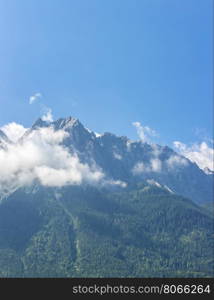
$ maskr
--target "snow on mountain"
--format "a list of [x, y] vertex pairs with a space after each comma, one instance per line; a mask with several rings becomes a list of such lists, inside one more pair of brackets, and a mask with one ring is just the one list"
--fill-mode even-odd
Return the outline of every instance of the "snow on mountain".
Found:
[[203, 170], [205, 174], [210, 175], [214, 175], [214, 171], [211, 170], [207, 167]]

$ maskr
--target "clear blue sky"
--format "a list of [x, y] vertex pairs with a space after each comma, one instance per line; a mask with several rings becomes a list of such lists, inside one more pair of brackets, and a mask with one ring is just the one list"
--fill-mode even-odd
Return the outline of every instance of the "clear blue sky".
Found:
[[131, 138], [137, 138], [136, 130], [130, 123], [137, 121], [149, 126], [159, 132], [161, 140], [167, 143], [178, 140], [188, 143], [198, 139], [194, 132], [201, 131], [205, 135], [212, 136], [213, 116], [213, 73], [213, 31], [212, 0], [0, 0], [0, 126], [13, 121], [20, 123], [28, 127], [41, 115], [39, 102], [32, 105], [28, 105], [29, 97], [39, 91], [43, 96], [40, 102], [52, 108], [55, 118], [71, 115], [77, 117], [89, 128], [98, 132], [110, 131], [120, 135], [127, 135]]

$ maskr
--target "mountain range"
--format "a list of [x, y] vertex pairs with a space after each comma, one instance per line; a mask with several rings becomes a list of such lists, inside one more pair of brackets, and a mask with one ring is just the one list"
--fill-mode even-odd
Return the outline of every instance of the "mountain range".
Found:
[[63, 145], [68, 148], [71, 153], [77, 153], [81, 162], [90, 165], [96, 164], [103, 170], [106, 176], [115, 180], [120, 180], [126, 183], [139, 182], [147, 180], [153, 180], [160, 184], [165, 186], [174, 193], [184, 196], [198, 203], [210, 202], [213, 200], [212, 187], [212, 178], [205, 171], [200, 169], [197, 164], [192, 162], [188, 159], [180, 155], [167, 146], [162, 146], [155, 144], [142, 143], [141, 141], [132, 141], [123, 136], [117, 136], [111, 133], [107, 132], [101, 135], [93, 132], [83, 126], [78, 119], [70, 117], [65, 119], [60, 119], [54, 122], [46, 122], [38, 119], [29, 131], [24, 136], [28, 135], [33, 131], [39, 128], [49, 127], [53, 127], [55, 131], [59, 130], [63, 130], [69, 134], [63, 141]]
[[[24, 158], [24, 171], [20, 169], [20, 161], [11, 178], [5, 170], [0, 181], [0, 277], [209, 277], [213, 277], [213, 174], [200, 169], [197, 165], [167, 146], [133, 141], [124, 136], [118, 136], [111, 133], [98, 134], [84, 127], [78, 119], [70, 117], [52, 122], [48, 122], [38, 119], [15, 144], [0, 130], [0, 154], [15, 152], [17, 156]], [[38, 155], [29, 162], [30, 150], [34, 155], [35, 148]], [[42, 156], [38, 150], [43, 147]], [[33, 164], [38, 160], [38, 165]]]

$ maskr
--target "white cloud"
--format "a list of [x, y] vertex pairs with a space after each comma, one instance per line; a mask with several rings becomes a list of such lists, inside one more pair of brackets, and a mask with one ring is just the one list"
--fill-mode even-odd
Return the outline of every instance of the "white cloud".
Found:
[[155, 158], [150, 161], [151, 165], [150, 169], [151, 169], [152, 172], [160, 172], [162, 167], [162, 163], [160, 159], [156, 158]]
[[208, 168], [213, 171], [214, 171], [214, 151], [213, 147], [209, 146], [207, 142], [196, 143], [190, 146], [178, 141], [173, 142], [174, 146], [179, 152], [181, 154], [193, 162], [194, 162], [202, 169]]
[[152, 153], [153, 157], [158, 158], [161, 154], [163, 150], [164, 149], [160, 146], [156, 144], [150, 144], [150, 145], [152, 149]]
[[64, 185], [75, 184], [80, 184], [84, 182], [92, 184], [96, 183], [101, 180], [104, 176], [101, 170], [94, 166], [92, 167], [86, 164], [82, 164], [76, 154], [72, 154], [61, 143], [68, 133], [61, 130], [55, 132], [53, 128], [49, 127], [47, 128], [42, 128], [33, 131], [20, 142], [16, 144], [9, 144], [7, 149], [0, 149], [0, 190], [10, 190], [17, 187], [31, 184], [36, 180], [45, 186], [60, 187]]
[[113, 152], [113, 155], [115, 159], [120, 160], [122, 159], [122, 156], [116, 152]]
[[94, 133], [97, 138], [102, 136], [102, 134], [95, 132]]
[[44, 127], [36, 130], [31, 131], [29, 135], [26, 137], [25, 141], [29, 141], [28, 140], [32, 141], [37, 144], [40, 144], [41, 142], [44, 144], [51, 145], [58, 144], [62, 143], [64, 139], [68, 136], [68, 132], [67, 132], [63, 130], [58, 130], [54, 131], [53, 127]]
[[147, 126], [142, 126], [140, 122], [133, 122], [132, 125], [136, 127], [137, 133], [142, 142], [145, 142], [150, 143], [150, 138], [152, 137], [156, 137], [157, 135], [156, 131]]
[[148, 184], [156, 186], [160, 188], [162, 187], [158, 182], [153, 179], [150, 179], [146, 180]]
[[139, 162], [133, 167], [132, 171], [134, 175], [138, 175], [142, 173], [147, 171], [147, 169], [144, 163], [143, 162]]
[[130, 152], [131, 151], [131, 147], [134, 142], [130, 140], [127, 140], [126, 144], [127, 148], [127, 151]]
[[42, 97], [42, 94], [40, 93], [35, 93], [34, 95], [30, 96], [29, 100], [29, 104], [33, 104], [35, 101]]
[[127, 183], [123, 181], [119, 180], [103, 180], [103, 184], [106, 185], [107, 184], [112, 185], [119, 186], [123, 188], [127, 187]]
[[139, 162], [133, 167], [132, 172], [135, 175], [137, 175], [148, 172], [161, 172], [162, 167], [162, 163], [160, 159], [156, 158], [154, 158], [150, 160], [149, 163], [146, 164], [142, 162]]
[[176, 154], [177, 155], [171, 155], [167, 160], [163, 161], [159, 158], [162, 151], [161, 147], [155, 144], [151, 144], [152, 150], [151, 154], [152, 158], [145, 163], [141, 161], [135, 164], [135, 165], [132, 170], [133, 174], [137, 175], [148, 172], [153, 172], [158, 173], [164, 170], [165, 166], [166, 166], [171, 169], [181, 166], [187, 166], [189, 163], [187, 159], [186, 158]]
[[[43, 104], [41, 104], [41, 107], [44, 112], [41, 118], [44, 121], [49, 122], [53, 122], [53, 118], [52, 109], [48, 107], [47, 107]], [[29, 104], [32, 104], [39, 99], [42, 98], [42, 94], [40, 93], [36, 93], [30, 97], [29, 100]]]
[[46, 108], [46, 110], [45, 114], [40, 118], [44, 121], [49, 122], [53, 122], [53, 118], [52, 111], [50, 108]]
[[28, 129], [24, 127], [20, 124], [14, 123], [16, 122], [12, 122], [8, 124], [3, 126], [4, 127], [0, 128], [12, 142], [17, 142], [24, 134], [27, 130]]
[[168, 167], [172, 169], [173, 168], [181, 166], [187, 166], [189, 164], [187, 159], [178, 155], [172, 155], [172, 157], [171, 155], [167, 161], [166, 159], [166, 163]]

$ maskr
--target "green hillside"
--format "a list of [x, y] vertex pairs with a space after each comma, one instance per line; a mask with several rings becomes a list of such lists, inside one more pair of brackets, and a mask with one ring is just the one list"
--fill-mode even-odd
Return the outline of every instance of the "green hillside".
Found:
[[39, 188], [34, 190], [20, 189], [3, 201], [0, 205], [0, 277], [210, 277], [214, 276], [213, 267], [213, 218], [207, 210], [198, 206], [188, 199], [172, 194], [160, 188], [143, 184], [138, 184], [121, 191], [111, 191], [88, 186], [82, 187], [65, 187], [61, 189], [55, 189]]

